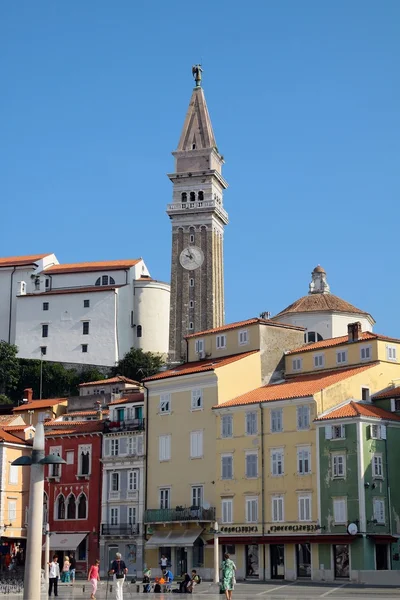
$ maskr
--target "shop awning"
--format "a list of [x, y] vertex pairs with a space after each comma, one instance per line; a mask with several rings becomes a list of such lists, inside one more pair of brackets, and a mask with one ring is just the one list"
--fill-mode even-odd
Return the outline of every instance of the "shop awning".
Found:
[[161, 547], [184, 547], [193, 546], [196, 540], [202, 532], [202, 528], [198, 528], [194, 529], [189, 529], [180, 531], [178, 530], [156, 531], [146, 543], [146, 549], [153, 549]]
[[[307, 543], [330, 544], [351, 544], [358, 536], [352, 536], [348, 534], [339, 535], [331, 534], [333, 535], [326, 534], [328, 535], [304, 535], [260, 536], [219, 536], [219, 544], [229, 545], [246, 544], [244, 545], [253, 544], [294, 544]], [[207, 545], [214, 545], [214, 539], [212, 538], [207, 541]]]
[[399, 541], [399, 537], [396, 537], [389, 534], [369, 534], [366, 536], [375, 542], [375, 544], [386, 544], [395, 543]]
[[[53, 550], [75, 550], [79, 545], [86, 537], [89, 533], [72, 533], [67, 532], [63, 533], [50, 533], [50, 549]], [[45, 549], [45, 543], [42, 548]]]

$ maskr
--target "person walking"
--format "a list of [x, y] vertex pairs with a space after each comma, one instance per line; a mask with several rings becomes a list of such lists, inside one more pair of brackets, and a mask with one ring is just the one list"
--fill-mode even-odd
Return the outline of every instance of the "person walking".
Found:
[[58, 556], [53, 554], [53, 559], [51, 563], [48, 563], [49, 569], [49, 587], [48, 594], [50, 598], [52, 591], [54, 591], [54, 596], [58, 597], [58, 580], [60, 576], [60, 571], [58, 561]]
[[161, 556], [160, 563], [161, 572], [165, 571], [163, 570], [168, 568], [168, 560], [166, 556], [167, 555], [162, 554]]
[[70, 564], [69, 557], [65, 555], [62, 571], [61, 578], [61, 582], [64, 583], [70, 583]]
[[234, 562], [230, 558], [230, 556], [227, 552], [224, 556], [224, 559], [221, 566], [222, 572], [222, 586], [226, 596], [226, 600], [232, 600], [232, 592], [234, 589], [234, 585], [236, 582], [235, 578], [236, 566]]
[[72, 553], [71, 551], [69, 558], [70, 564], [70, 570], [69, 570], [71, 582], [70, 585], [73, 585], [75, 581], [76, 573], [76, 562], [73, 551]]
[[111, 575], [113, 575], [113, 579], [115, 584], [116, 596], [116, 600], [123, 600], [123, 584], [125, 579], [125, 575], [129, 572], [124, 561], [123, 561], [120, 553], [116, 553], [116, 557], [111, 566], [109, 573]]
[[92, 586], [91, 600], [96, 600], [95, 595], [96, 595], [98, 582], [100, 580], [99, 573], [99, 569], [100, 561], [96, 558], [95, 563], [95, 564], [90, 567], [88, 574], [88, 581], [90, 581]]

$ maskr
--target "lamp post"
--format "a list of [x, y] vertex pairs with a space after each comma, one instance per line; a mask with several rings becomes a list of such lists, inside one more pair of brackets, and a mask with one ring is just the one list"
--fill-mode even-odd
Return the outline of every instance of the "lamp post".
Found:
[[41, 567], [43, 520], [44, 469], [44, 466], [50, 464], [65, 464], [66, 462], [58, 456], [54, 455], [45, 456], [45, 446], [44, 427], [43, 423], [39, 422], [36, 427], [32, 453], [31, 457], [27, 456], [21, 456], [10, 464], [17, 466], [31, 466], [30, 483], [30, 489], [27, 542], [23, 600], [35, 600], [41, 598]]
[[219, 532], [219, 526], [217, 520], [214, 524], [213, 532], [214, 534], [214, 583], [218, 585], [220, 580], [219, 575], [219, 540], [218, 536]]

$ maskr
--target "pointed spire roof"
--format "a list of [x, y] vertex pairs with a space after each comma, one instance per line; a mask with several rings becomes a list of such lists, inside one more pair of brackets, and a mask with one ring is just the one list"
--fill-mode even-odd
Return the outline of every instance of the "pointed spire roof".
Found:
[[209, 149], [216, 146], [216, 142], [207, 106], [203, 89], [200, 87], [195, 87], [192, 94], [181, 135], [178, 146], [177, 151], [183, 151], [205, 149]]

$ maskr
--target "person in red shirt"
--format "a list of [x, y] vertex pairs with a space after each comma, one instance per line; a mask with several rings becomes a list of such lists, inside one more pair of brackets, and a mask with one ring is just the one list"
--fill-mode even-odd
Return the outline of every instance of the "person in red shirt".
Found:
[[97, 590], [98, 581], [100, 580], [99, 573], [99, 567], [100, 561], [96, 558], [95, 564], [90, 567], [88, 574], [88, 581], [90, 581], [92, 586], [91, 600], [95, 600], [95, 597]]

